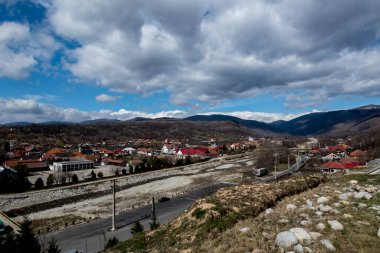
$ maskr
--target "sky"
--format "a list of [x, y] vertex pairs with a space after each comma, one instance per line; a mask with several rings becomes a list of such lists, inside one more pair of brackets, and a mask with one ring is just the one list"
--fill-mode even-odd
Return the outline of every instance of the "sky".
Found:
[[325, 111], [353, 108], [370, 104], [380, 104], [380, 0], [234, 0], [180, 0], [88, 0], [84, 1], [70, 0], [0, 0], [0, 123], [23, 121], [31, 122], [62, 121], [74, 122], [103, 118], [126, 120], [137, 117], [170, 117], [181, 118], [197, 114], [223, 114], [267, 122], [291, 119], [310, 112]]

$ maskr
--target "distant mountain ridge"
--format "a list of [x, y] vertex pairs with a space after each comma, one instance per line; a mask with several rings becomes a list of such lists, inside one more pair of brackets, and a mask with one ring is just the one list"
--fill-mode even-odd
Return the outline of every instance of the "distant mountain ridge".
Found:
[[178, 122], [198, 122], [202, 123], [206, 126], [210, 122], [230, 122], [238, 128], [246, 128], [252, 130], [258, 134], [265, 135], [285, 135], [306, 136], [311, 135], [334, 134], [344, 135], [353, 131], [357, 131], [380, 128], [380, 105], [367, 105], [358, 108], [325, 112], [319, 112], [307, 114], [288, 121], [280, 120], [271, 123], [267, 123], [254, 120], [247, 120], [232, 116], [220, 114], [208, 115], [196, 115], [181, 119], [167, 117], [154, 119], [139, 117], [124, 121], [113, 119], [101, 119], [89, 120], [77, 123], [69, 122], [58, 122], [54, 121], [41, 123], [17, 122], [4, 124], [1, 126], [9, 127], [18, 126], [22, 127], [30, 125], [104, 125], [125, 124], [129, 122], [138, 122], [141, 124], [148, 124], [151, 122], [164, 122], [169, 125], [172, 124], [174, 128]]

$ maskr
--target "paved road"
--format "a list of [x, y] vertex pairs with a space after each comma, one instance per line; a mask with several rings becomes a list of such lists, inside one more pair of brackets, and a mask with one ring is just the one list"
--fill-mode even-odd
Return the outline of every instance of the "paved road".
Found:
[[276, 179], [276, 178], [280, 178], [291, 174], [298, 171], [301, 168], [305, 165], [308, 159], [306, 158], [308, 157], [302, 157], [301, 155], [300, 161], [299, 161], [290, 167], [289, 169], [279, 172], [275, 175], [262, 179], [261, 182], [264, 183], [272, 181]]
[[[40, 236], [40, 240], [41, 244], [46, 246], [48, 241], [53, 237], [57, 240], [63, 252], [72, 249], [82, 250], [85, 253], [93, 253], [101, 251], [109, 238], [116, 237], [120, 240], [125, 240], [131, 237], [130, 228], [133, 222], [141, 219], [141, 223], [148, 231], [150, 219], [149, 217], [151, 210], [151, 206], [145, 206], [140, 208], [127, 211], [116, 216], [116, 231], [110, 231], [111, 225], [111, 218], [101, 219], [84, 224], [77, 225], [66, 229], [65, 230], [53, 232], [46, 235]], [[221, 188], [230, 186], [231, 184], [225, 183], [211, 186], [183, 195], [172, 198], [170, 201], [156, 204], [156, 212], [158, 220], [161, 224], [167, 223], [180, 215], [185, 210], [189, 208], [194, 202], [196, 200]]]
[[[116, 217], [116, 231], [110, 231], [111, 225], [111, 218], [101, 219], [92, 222], [71, 227], [64, 230], [50, 233], [40, 237], [41, 244], [46, 245], [50, 238], [54, 237], [62, 249], [62, 252], [72, 249], [82, 250], [85, 253], [95, 253], [101, 251], [109, 238], [116, 237], [120, 240], [125, 240], [131, 237], [130, 228], [135, 220], [141, 220], [141, 223], [148, 231], [150, 219], [146, 216], [151, 212], [150, 206], [143, 207], [123, 212]], [[158, 219], [161, 224], [165, 224], [177, 217], [185, 210], [189, 208], [196, 200], [220, 188], [232, 185], [225, 183], [207, 187], [190, 193], [172, 198], [169, 202], [157, 203], [156, 207], [156, 211]], [[293, 173], [299, 170], [307, 162], [307, 158], [302, 158], [299, 162], [293, 165], [288, 169], [277, 173], [276, 177], [279, 178]], [[269, 182], [275, 180], [275, 176], [271, 176], [259, 182]]]

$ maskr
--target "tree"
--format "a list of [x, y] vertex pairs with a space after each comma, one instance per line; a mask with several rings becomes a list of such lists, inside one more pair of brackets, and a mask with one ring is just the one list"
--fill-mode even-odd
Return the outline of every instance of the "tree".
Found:
[[59, 249], [59, 244], [58, 246], [57, 242], [53, 236], [49, 242], [48, 241], [48, 245], [47, 252], [45, 253], [60, 253], [61, 251], [61, 249]]
[[36, 189], [40, 189], [44, 187], [44, 183], [42, 178], [40, 176], [35, 182], [34, 186], [35, 186]]
[[124, 167], [122, 170], [122, 174], [125, 175], [126, 175], [127, 171]]
[[116, 169], [114, 173], [117, 177], [118, 176], [120, 175], [119, 169]]
[[119, 240], [115, 237], [111, 238], [107, 241], [107, 242], [104, 249], [107, 249], [112, 247], [119, 243]]
[[94, 171], [92, 170], [90, 174], [91, 176], [91, 178], [92, 180], [96, 179], [96, 175]]
[[50, 187], [54, 184], [54, 180], [55, 180], [53, 175], [51, 174], [50, 173], [46, 180], [46, 184], [49, 188]]
[[74, 173], [73, 173], [71, 177], [72, 182], [74, 183], [78, 183], [79, 179], [77, 175]]
[[65, 174], [64, 174], [60, 176], [60, 182], [61, 184], [65, 184], [67, 180], [67, 178]]
[[31, 222], [27, 220], [25, 220], [20, 224], [21, 228], [20, 234], [16, 236], [16, 247], [14, 251], [12, 252], [18, 252], [22, 253], [26, 252], [31, 253], [40, 253], [41, 249], [38, 238], [35, 236], [31, 228], [30, 227]]
[[144, 230], [144, 229], [140, 222], [138, 221], [136, 221], [131, 228], [131, 233], [132, 235], [143, 232]]
[[101, 171], [97, 173], [97, 177], [99, 178], [103, 178], [103, 171], [102, 173]]

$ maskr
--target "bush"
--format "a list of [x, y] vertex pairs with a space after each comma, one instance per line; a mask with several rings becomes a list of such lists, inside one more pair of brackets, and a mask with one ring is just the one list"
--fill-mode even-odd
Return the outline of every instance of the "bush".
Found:
[[119, 176], [120, 174], [119, 169], [116, 169], [114, 173], [115, 173], [116, 176]]
[[122, 174], [125, 175], [126, 175], [127, 171], [126, 169], [122, 169]]
[[54, 176], [51, 174], [47, 177], [46, 184], [49, 188], [50, 187], [54, 184]]
[[132, 235], [143, 232], [144, 230], [144, 229], [140, 222], [138, 221], [136, 221], [131, 228], [131, 233]]
[[103, 178], [103, 171], [102, 173], [101, 171], [97, 173], [97, 177], [99, 178]]
[[197, 210], [196, 208], [192, 214], [192, 216], [198, 219], [200, 219], [204, 217], [206, 213], [206, 210], [200, 209], [202, 208], [197, 208]]
[[36, 189], [40, 189], [44, 187], [44, 183], [42, 178], [40, 176], [35, 182], [34, 186], [35, 186]]
[[77, 175], [74, 173], [73, 175], [72, 173], [71, 179], [73, 183], [78, 183], [79, 179]]
[[111, 238], [107, 241], [107, 242], [104, 249], [107, 249], [112, 247], [118, 244], [119, 242], [119, 240], [115, 237]]
[[92, 170], [90, 174], [91, 176], [91, 178], [92, 180], [96, 179], [96, 175], [94, 171]]

